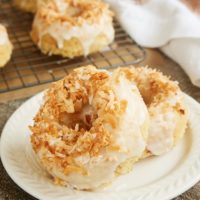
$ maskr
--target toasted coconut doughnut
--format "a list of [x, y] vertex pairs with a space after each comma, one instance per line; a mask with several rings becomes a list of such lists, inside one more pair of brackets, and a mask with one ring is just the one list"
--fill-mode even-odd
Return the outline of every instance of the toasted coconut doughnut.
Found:
[[3, 25], [0, 24], [0, 67], [4, 67], [5, 65], [10, 59], [12, 52], [12, 50], [13, 48], [8, 36], [6, 29]]
[[112, 23], [112, 12], [108, 9], [108, 5], [100, 1], [96, 0], [62, 0], [60, 1], [52, 1], [46, 4], [41, 5], [38, 9], [33, 23], [31, 36], [34, 42], [41, 50], [44, 54], [53, 55], [60, 55], [71, 58], [78, 56], [87, 55], [94, 52], [98, 51], [102, 49], [112, 42], [114, 38], [114, 31]]
[[135, 84], [130, 82], [123, 73], [119, 73], [118, 69], [111, 74], [104, 70], [98, 70], [91, 66], [81, 68], [77, 69], [60, 81], [56, 82], [51, 86], [46, 94], [44, 103], [37, 114], [34, 120], [34, 125], [31, 127], [32, 133], [31, 139], [33, 148], [42, 164], [49, 173], [53, 176], [57, 183], [66, 184], [78, 189], [94, 189], [110, 182], [118, 175], [130, 171], [132, 165], [143, 153], [145, 149], [148, 129], [148, 111], [143, 101]]
[[142, 96], [148, 108], [149, 113], [150, 117], [149, 134], [147, 142], [147, 150], [144, 155], [144, 157], [151, 155], [160, 155], [171, 150], [183, 136], [187, 125], [188, 115], [186, 107], [184, 103], [183, 94], [178, 86], [177, 82], [171, 80], [158, 71], [145, 67], [141, 67], [137, 68], [131, 67], [133, 68], [122, 69], [122, 71], [126, 73], [127, 77], [131, 80], [137, 85]]

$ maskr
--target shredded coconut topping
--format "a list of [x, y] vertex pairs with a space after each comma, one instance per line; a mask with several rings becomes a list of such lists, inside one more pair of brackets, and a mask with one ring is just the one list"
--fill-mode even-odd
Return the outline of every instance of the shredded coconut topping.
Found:
[[105, 12], [111, 16], [113, 16], [113, 14], [108, 8], [108, 4], [103, 3], [102, 1], [96, 0], [95, 1], [91, 0], [63, 0], [61, 1], [51, 1], [47, 3], [42, 5], [41, 3], [40, 8], [39, 10], [38, 8], [38, 15], [45, 20], [46, 23], [49, 24], [60, 21], [61, 23], [67, 22], [71, 24], [73, 26], [78, 26], [82, 24], [85, 20], [90, 23], [98, 22], [100, 19], [103, 13]]

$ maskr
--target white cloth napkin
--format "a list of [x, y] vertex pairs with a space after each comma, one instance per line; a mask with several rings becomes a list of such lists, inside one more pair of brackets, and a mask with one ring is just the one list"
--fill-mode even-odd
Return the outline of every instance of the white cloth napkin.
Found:
[[[159, 47], [163, 52], [174, 60], [181, 65], [181, 66], [190, 78], [193, 84], [200, 87], [200, 16], [188, 7], [180, 0], [111, 0], [106, 0], [106, 2], [110, 4], [112, 9], [115, 11], [118, 18], [123, 27], [136, 42], [143, 46], [148, 47]], [[142, 3], [136, 3], [138, 2], [144, 2]]]

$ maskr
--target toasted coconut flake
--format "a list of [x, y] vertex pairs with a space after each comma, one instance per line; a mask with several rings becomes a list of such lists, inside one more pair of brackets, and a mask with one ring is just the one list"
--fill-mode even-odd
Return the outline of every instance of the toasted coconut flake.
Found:
[[[38, 15], [47, 25], [51, 24], [55, 22], [67, 23], [72, 26], [71, 27], [75, 26], [79, 26], [83, 24], [86, 21], [91, 24], [99, 21], [101, 17], [103, 12], [106, 12], [108, 15], [113, 16], [113, 12], [111, 12], [108, 8], [108, 4], [102, 2], [97, 0], [93, 1], [89, 0], [78, 0], [80, 1], [72, 0], [63, 0], [62, 5], [57, 3], [56, 1], [51, 1], [45, 4], [41, 4], [39, 9], [38, 10]], [[65, 14], [67, 8], [67, 13], [68, 15]], [[84, 81], [84, 76], [83, 79]]]

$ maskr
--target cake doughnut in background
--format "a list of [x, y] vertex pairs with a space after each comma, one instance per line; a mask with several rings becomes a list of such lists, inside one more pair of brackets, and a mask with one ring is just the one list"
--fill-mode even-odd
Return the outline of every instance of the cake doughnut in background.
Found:
[[59, 55], [71, 58], [84, 55], [85, 56], [91, 53], [101, 50], [109, 45], [113, 41], [114, 37], [114, 30], [112, 22], [113, 20], [113, 13], [109, 10], [108, 5], [98, 0], [62, 0], [58, 1], [49, 1], [48, 3], [44, 4], [41, 3], [38, 9], [33, 22], [31, 35], [34, 42], [40, 49], [44, 54], [53, 55]]
[[64, 79], [54, 83], [52, 85], [45, 94], [44, 102], [34, 119], [34, 125], [30, 127], [32, 131], [31, 140], [33, 148], [43, 166], [54, 178], [56, 183], [70, 186], [77, 189], [81, 190], [85, 189], [90, 190], [98, 188], [113, 181], [119, 175], [129, 172], [132, 168], [133, 163], [141, 157], [146, 147], [146, 143], [148, 130], [148, 111], [143, 101], [135, 84], [127, 79], [124, 73], [117, 69], [112, 74], [105, 70], [98, 70], [92, 66], [88, 66], [73, 70], [72, 73], [65, 77]]
[[137, 85], [140, 92], [148, 108], [149, 113], [150, 117], [149, 132], [147, 143], [147, 149], [145, 157], [149, 155], [160, 155], [167, 152], [172, 149], [183, 136], [185, 132], [187, 124], [188, 118], [188, 112], [186, 107], [184, 103], [184, 99], [183, 94], [178, 85], [177, 82], [171, 80], [160, 72], [147, 67], [140, 67], [136, 68], [132, 66], [131, 68], [121, 69], [122, 71], [126, 73], [128, 79], [133, 81]]
[[12, 52], [13, 47], [9, 39], [8, 34], [6, 28], [2, 25], [0, 23], [0, 67], [4, 67], [6, 64], [10, 59]]

